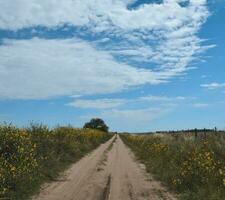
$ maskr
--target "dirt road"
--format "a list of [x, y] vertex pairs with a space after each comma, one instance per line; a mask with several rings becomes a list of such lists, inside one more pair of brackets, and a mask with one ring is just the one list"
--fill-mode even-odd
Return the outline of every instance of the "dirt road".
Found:
[[113, 138], [85, 157], [75, 164], [56, 181], [52, 183], [45, 185], [38, 196], [34, 197], [33, 200], [175, 200], [176, 198], [171, 194], [158, 182], [153, 180], [144, 170], [144, 166], [135, 161], [134, 156], [130, 150], [125, 146], [119, 136], [118, 137], [114, 136]]

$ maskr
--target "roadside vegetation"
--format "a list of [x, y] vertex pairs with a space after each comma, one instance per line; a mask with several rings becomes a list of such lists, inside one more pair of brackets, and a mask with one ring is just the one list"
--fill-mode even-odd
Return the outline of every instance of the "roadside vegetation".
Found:
[[20, 200], [27, 199], [32, 194], [38, 191], [42, 183], [56, 179], [60, 172], [64, 170], [72, 163], [76, 161], [89, 152], [110, 138], [111, 134], [101, 131], [93, 129], [77, 129], [69, 126], [50, 129], [46, 126], [40, 125], [32, 125], [27, 128], [20, 128], [10, 125], [0, 125], [0, 199], [6, 198], [16, 200]]
[[182, 133], [184, 134], [175, 133], [177, 134], [160, 134], [138, 135], [124, 134], [120, 136], [126, 144], [134, 151], [138, 159], [139, 159], [145, 164], [147, 171], [151, 173], [159, 180], [169, 188], [179, 194], [178, 197], [183, 200], [222, 200], [225, 196], [225, 133], [221, 132], [209, 132], [205, 133], [199, 134], [194, 133], [188, 134]]

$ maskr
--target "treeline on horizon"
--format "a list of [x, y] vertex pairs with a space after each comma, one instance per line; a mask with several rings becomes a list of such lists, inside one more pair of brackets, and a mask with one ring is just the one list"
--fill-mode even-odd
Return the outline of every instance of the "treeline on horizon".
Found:
[[208, 129], [205, 128], [201, 129], [196, 129], [198, 128], [193, 129], [189, 129], [173, 130], [158, 131], [142, 132], [138, 132], [134, 134], [137, 134], [145, 135], [152, 134], [180, 134], [184, 133], [186, 134], [203, 133], [225, 133], [225, 130], [220, 130], [215, 127], [216, 128]]

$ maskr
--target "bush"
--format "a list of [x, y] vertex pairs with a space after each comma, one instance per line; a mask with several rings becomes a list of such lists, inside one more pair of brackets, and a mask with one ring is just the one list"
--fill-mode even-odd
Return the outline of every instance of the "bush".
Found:
[[38, 163], [36, 157], [37, 157], [36, 152], [37, 147], [35, 143], [33, 143], [31, 139], [31, 135], [25, 130], [21, 129], [21, 130], [15, 127], [11, 126], [4, 126], [0, 128], [0, 186], [0, 195], [9, 194], [14, 191], [22, 190], [23, 185], [33, 181], [35, 179], [36, 171], [38, 167]]
[[93, 118], [93, 119], [90, 120], [92, 121], [85, 123], [85, 124], [83, 128], [95, 129], [100, 130], [106, 132], [108, 132], [108, 127], [102, 119], [97, 118]]
[[184, 136], [174, 137], [170, 135], [159, 135], [141, 136], [123, 135], [122, 138], [125, 143], [133, 149], [139, 159], [141, 159], [145, 164], [148, 171], [155, 175], [156, 178], [160, 180], [173, 190], [181, 194], [180, 199], [205, 200], [220, 200], [224, 198], [225, 194], [225, 159], [224, 155], [225, 149], [225, 135], [210, 135], [205, 139], [193, 140], [193, 137], [188, 138]]
[[71, 163], [76, 161], [88, 152], [92, 150], [102, 143], [109, 139], [112, 135], [96, 130], [91, 130], [77, 129], [70, 127], [58, 127], [52, 130], [45, 126], [41, 125], [32, 125], [26, 129], [20, 129], [10, 125], [2, 125], [0, 128], [0, 198], [25, 199], [31, 194], [39, 189], [39, 187], [43, 182], [52, 180]]

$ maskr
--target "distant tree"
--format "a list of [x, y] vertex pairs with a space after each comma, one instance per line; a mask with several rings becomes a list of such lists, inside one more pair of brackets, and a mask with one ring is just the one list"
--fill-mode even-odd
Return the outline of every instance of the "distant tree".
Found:
[[108, 132], [108, 127], [102, 119], [98, 118], [94, 118], [90, 120], [90, 122], [85, 123], [83, 127], [84, 128], [96, 129], [106, 132]]

